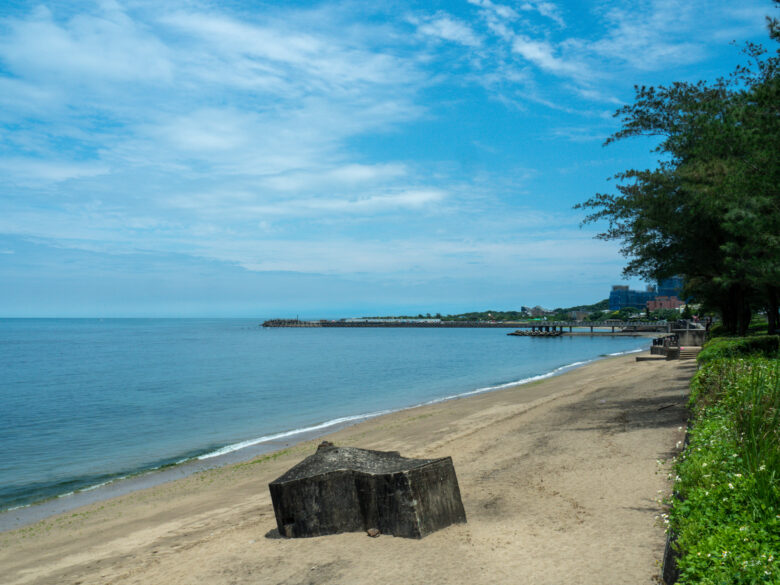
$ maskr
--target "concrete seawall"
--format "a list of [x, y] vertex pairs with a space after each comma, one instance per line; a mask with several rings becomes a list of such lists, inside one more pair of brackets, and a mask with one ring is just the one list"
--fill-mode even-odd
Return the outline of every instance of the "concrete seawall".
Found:
[[270, 320], [263, 323], [262, 327], [303, 327], [316, 328], [323, 327], [346, 328], [386, 327], [427, 328], [516, 328], [522, 325], [516, 322], [468, 322], [452, 321], [430, 322], [384, 321], [325, 321]]

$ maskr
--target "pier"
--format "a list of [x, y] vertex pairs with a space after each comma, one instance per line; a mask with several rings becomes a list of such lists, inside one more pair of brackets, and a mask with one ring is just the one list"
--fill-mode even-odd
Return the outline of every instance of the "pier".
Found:
[[263, 322], [262, 327], [281, 328], [293, 328], [297, 327], [312, 328], [334, 327], [341, 328], [389, 327], [438, 328], [510, 328], [518, 330], [518, 335], [524, 335], [523, 329], [530, 335], [546, 333], [551, 334], [631, 334], [651, 332], [670, 332], [671, 324], [664, 321], [618, 321], [596, 322], [574, 321], [447, 321], [436, 319], [358, 319], [324, 320], [273, 319]]
[[[554, 333], [563, 334], [565, 329], [571, 334], [575, 328], [580, 329], [589, 329], [590, 334], [605, 333], [629, 333], [671, 332], [671, 324], [665, 321], [622, 321], [610, 320], [601, 322], [569, 321], [541, 321], [520, 322], [514, 325], [519, 330], [515, 333], [519, 335], [539, 333]], [[604, 329], [611, 329], [608, 332]]]

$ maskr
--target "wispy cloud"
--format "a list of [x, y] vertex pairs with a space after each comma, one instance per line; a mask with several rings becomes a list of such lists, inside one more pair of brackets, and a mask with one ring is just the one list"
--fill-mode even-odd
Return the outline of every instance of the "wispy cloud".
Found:
[[618, 61], [623, 61], [640, 70], [655, 70], [670, 64], [695, 63], [704, 57], [704, 43], [690, 34], [691, 27], [702, 7], [693, 3], [683, 4], [666, 0], [658, 0], [638, 6], [614, 6], [605, 11], [603, 17], [607, 25], [605, 36], [593, 43], [589, 43], [587, 48], [599, 55]]
[[461, 44], [470, 47], [477, 47], [481, 45], [481, 39], [467, 24], [451, 16], [442, 13], [438, 13], [431, 17], [421, 19], [416, 17], [410, 18], [410, 21], [417, 26], [417, 29], [420, 34], [436, 38]]
[[17, 184], [29, 186], [54, 182], [58, 182], [107, 174], [111, 171], [108, 166], [102, 163], [55, 160], [43, 160], [32, 158], [9, 157], [0, 159], [0, 169], [10, 181]]
[[555, 49], [549, 42], [534, 40], [528, 37], [518, 35], [513, 38], [512, 45], [512, 50], [516, 53], [543, 70], [554, 74], [569, 77], [589, 76], [590, 73], [585, 65], [576, 63], [565, 59], [555, 55]]
[[369, 187], [404, 177], [408, 174], [408, 170], [404, 164], [396, 163], [377, 164], [371, 165], [351, 163], [322, 169], [313, 169], [304, 171], [281, 172], [262, 178], [262, 185], [274, 190], [300, 193], [314, 191], [318, 189], [341, 190], [352, 188]]
[[[648, 77], [666, 80], [682, 65], [703, 62], [715, 67], [713, 39], [763, 27], [759, 0], [676, 3], [669, 0], [594, 2], [584, 8], [552, 0], [475, 0], [433, 9], [414, 3], [360, 5], [339, 2], [263, 4], [144, 0], [58, 3], [44, 1], [36, 5], [12, 3], [0, 15], [0, 234], [46, 247], [89, 252], [84, 258], [145, 256], [190, 257], [254, 271], [272, 270], [383, 276], [401, 282], [407, 272], [419, 279], [500, 276], [521, 268], [542, 273], [597, 263], [606, 249], [613, 267], [619, 267], [618, 254], [573, 228], [578, 220], [570, 214], [550, 215], [593, 193], [622, 163], [619, 156], [598, 170], [578, 162], [598, 159], [590, 149], [615, 128], [606, 113], [631, 94], [631, 85]], [[24, 266], [23, 249], [0, 240], [0, 249], [14, 251], [15, 265]]]
[[117, 4], [106, 2], [98, 14], [79, 14], [72, 17], [65, 25], [55, 22], [53, 12], [45, 6], [36, 7], [26, 18], [12, 18], [5, 20], [9, 33], [0, 38], [0, 54], [11, 69], [24, 72], [26, 76], [38, 79], [46, 78], [59, 82], [95, 85], [107, 82], [170, 82], [173, 72], [165, 45], [130, 18]]
[[407, 209], [418, 209], [428, 204], [440, 202], [446, 197], [446, 193], [439, 190], [412, 190], [399, 193], [382, 195], [373, 195], [357, 199], [329, 198], [290, 200], [278, 205], [260, 207], [255, 209], [258, 213], [269, 215], [291, 215], [318, 213], [376, 213], [390, 210]]
[[560, 27], [565, 27], [566, 24], [561, 14], [561, 10], [556, 4], [542, 0], [537, 0], [530, 2], [524, 2], [519, 8], [524, 11], [536, 11], [540, 14], [552, 20]]

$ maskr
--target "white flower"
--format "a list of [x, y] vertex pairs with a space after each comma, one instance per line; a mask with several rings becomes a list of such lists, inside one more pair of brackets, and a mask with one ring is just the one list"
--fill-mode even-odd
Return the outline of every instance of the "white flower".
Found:
[[734, 489], [734, 485], [732, 483], [728, 483], [728, 485], [730, 489]]

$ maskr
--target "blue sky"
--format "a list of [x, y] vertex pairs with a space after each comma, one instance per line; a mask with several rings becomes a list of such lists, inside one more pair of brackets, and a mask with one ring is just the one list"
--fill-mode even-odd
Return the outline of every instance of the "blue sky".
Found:
[[765, 40], [765, 16], [774, 10], [765, 0], [614, 1], [286, 2], [115, 1], [34, 3], [3, 0], [0, 7], [0, 316], [331, 316], [517, 308], [522, 305], [564, 306], [605, 299], [624, 266], [616, 244], [594, 240], [595, 226], [579, 227], [583, 214], [571, 206], [611, 187], [608, 178], [620, 170], [653, 165], [652, 142], [639, 140], [602, 147], [603, 140], [618, 128], [612, 112], [633, 99], [633, 87], [723, 76], [744, 59], [732, 41]]

